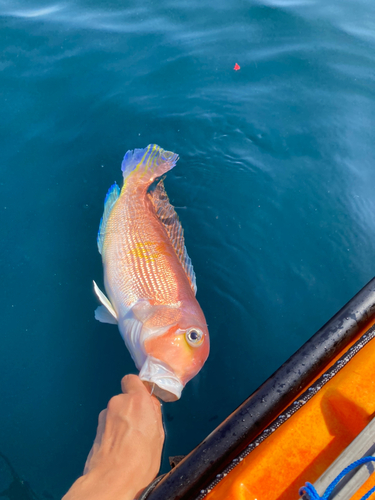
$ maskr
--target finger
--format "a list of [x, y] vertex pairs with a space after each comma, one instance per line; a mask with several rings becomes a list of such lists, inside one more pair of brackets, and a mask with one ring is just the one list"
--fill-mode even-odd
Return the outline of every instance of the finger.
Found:
[[99, 448], [101, 443], [102, 438], [104, 431], [106, 420], [107, 410], [105, 409], [100, 412], [98, 419], [98, 424], [96, 436], [93, 444], [85, 463], [83, 474], [87, 474], [90, 470], [91, 466], [91, 461], [93, 457]]
[[92, 457], [94, 453], [94, 445], [93, 445], [86, 460], [83, 472], [83, 475], [86, 475], [90, 470], [90, 464]]
[[160, 437], [161, 435], [162, 440], [164, 440], [165, 433], [163, 423], [163, 421], [161, 409], [161, 403], [153, 396], [152, 395], [152, 400], [154, 408], [157, 425], [159, 433]]
[[158, 398], [152, 395], [151, 397], [152, 401], [152, 402], [157, 412], [157, 414], [160, 414], [161, 416], [161, 403]]
[[146, 388], [138, 376], [132, 374], [128, 375], [127, 375], [122, 379], [121, 384], [122, 392], [125, 394], [132, 394], [140, 392], [148, 392]]
[[93, 459], [97, 453], [100, 447], [99, 446], [95, 441], [92, 447], [86, 460], [84, 468], [83, 475], [87, 474], [92, 468], [94, 463]]
[[104, 432], [106, 421], [107, 413], [107, 409], [105, 409], [101, 411], [98, 418], [98, 423], [97, 432], [95, 440], [99, 445], [100, 443]]

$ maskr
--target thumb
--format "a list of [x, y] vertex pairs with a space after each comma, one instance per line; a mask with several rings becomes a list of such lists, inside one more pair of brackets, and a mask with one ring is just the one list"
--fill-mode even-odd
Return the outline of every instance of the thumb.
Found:
[[149, 391], [148, 391], [143, 383], [137, 375], [131, 374], [123, 377], [121, 384], [122, 392], [125, 394], [133, 394], [137, 393], [142, 392], [149, 394]]

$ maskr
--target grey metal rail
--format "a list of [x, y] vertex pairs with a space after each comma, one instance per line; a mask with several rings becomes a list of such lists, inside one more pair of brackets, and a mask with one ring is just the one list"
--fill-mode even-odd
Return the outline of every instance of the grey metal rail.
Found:
[[[374, 417], [365, 428], [320, 477], [314, 484], [314, 486], [319, 495], [322, 496], [327, 488], [338, 475], [349, 465], [357, 460], [366, 456], [375, 456], [375, 419]], [[358, 490], [375, 470], [375, 465], [373, 461], [358, 467], [346, 475], [338, 484], [330, 496], [330, 500], [349, 500]], [[308, 500], [308, 495], [304, 494], [302, 500]]]

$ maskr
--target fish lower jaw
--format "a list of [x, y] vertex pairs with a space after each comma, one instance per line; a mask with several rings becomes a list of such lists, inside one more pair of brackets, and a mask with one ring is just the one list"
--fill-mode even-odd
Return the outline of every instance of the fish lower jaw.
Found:
[[184, 386], [168, 365], [155, 358], [148, 356], [140, 371], [139, 376], [140, 378], [149, 389], [152, 394], [166, 402], [170, 402], [178, 400], [181, 397], [181, 393]]

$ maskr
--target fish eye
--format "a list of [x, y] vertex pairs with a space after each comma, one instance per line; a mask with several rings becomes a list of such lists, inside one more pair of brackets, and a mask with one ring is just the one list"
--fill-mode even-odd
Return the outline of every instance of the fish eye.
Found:
[[200, 330], [196, 328], [190, 328], [190, 329], [186, 331], [186, 339], [189, 344], [193, 347], [196, 347], [200, 345], [203, 341], [203, 332]]

